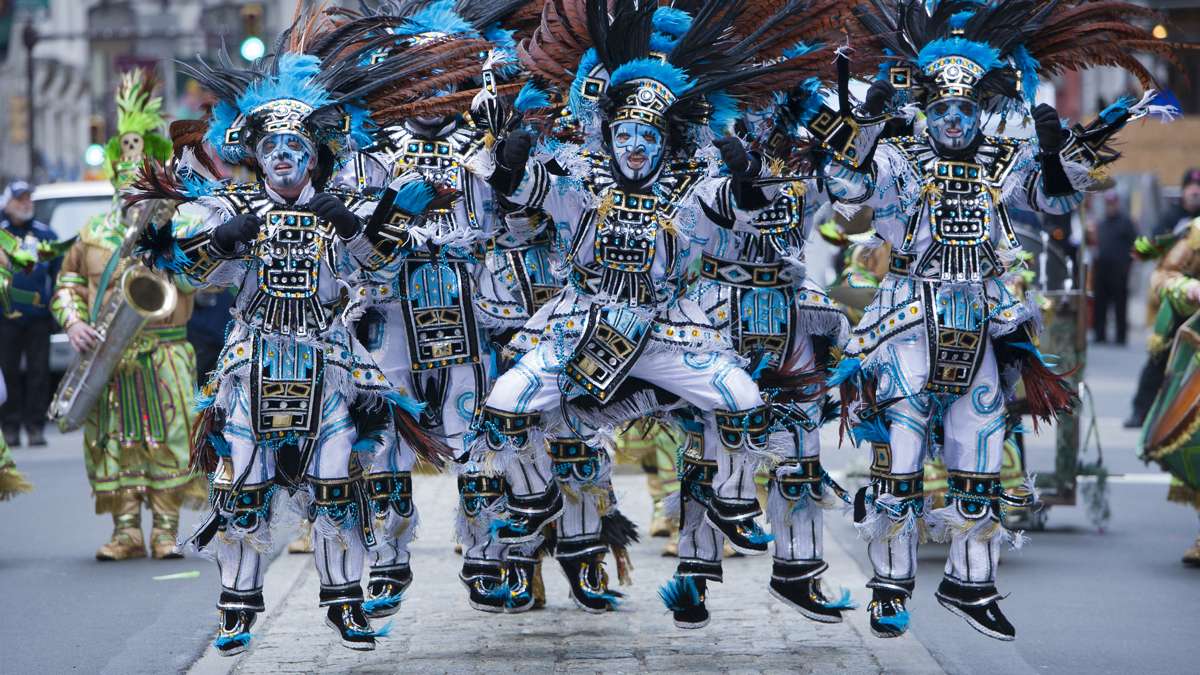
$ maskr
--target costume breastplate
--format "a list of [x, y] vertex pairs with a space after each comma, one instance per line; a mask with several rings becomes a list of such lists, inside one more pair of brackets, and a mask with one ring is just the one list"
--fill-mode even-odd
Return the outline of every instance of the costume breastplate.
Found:
[[331, 314], [322, 306], [318, 297], [318, 284], [322, 265], [327, 264], [328, 246], [332, 240], [332, 232], [328, 224], [318, 219], [313, 213], [295, 210], [271, 210], [264, 215], [265, 224], [255, 245], [255, 255], [259, 261], [256, 293], [244, 312], [248, 320], [265, 332], [287, 335], [304, 336], [324, 331], [330, 324]]
[[652, 195], [629, 193], [613, 188], [610, 194], [611, 207], [597, 223], [594, 245], [594, 261], [603, 267], [622, 272], [649, 272], [655, 256], [658, 230], [657, 211], [657, 198]]
[[991, 238], [994, 213], [1011, 247], [1018, 245], [1004, 206], [998, 199], [1003, 184], [1013, 167], [1017, 146], [1011, 143], [986, 142], [969, 162], [936, 157], [927, 146], [917, 154], [911, 147], [907, 148], [924, 185], [924, 205], [911, 217], [905, 237], [904, 250], [912, 245], [923, 213], [928, 213], [932, 242], [913, 268], [918, 276], [953, 282], [975, 282], [1002, 274], [1004, 269]]

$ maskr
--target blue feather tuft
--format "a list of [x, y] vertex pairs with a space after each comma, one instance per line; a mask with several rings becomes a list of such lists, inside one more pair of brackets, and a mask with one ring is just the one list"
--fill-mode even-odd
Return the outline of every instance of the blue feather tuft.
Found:
[[214, 646], [218, 648], [223, 648], [233, 644], [239, 644], [244, 646], [250, 643], [253, 637], [252, 633], [247, 632], [243, 632], [232, 636], [224, 636], [217, 638], [214, 642]]
[[908, 611], [904, 611], [892, 616], [881, 616], [877, 621], [881, 624], [894, 627], [903, 632], [908, 628], [910, 621], [910, 617]]
[[822, 44], [818, 42], [816, 43], [808, 43], [801, 41], [788, 48], [783, 53], [783, 57], [787, 59], [791, 59], [811, 53], [821, 48]]
[[313, 80], [320, 73], [321, 62], [318, 57], [306, 54], [286, 53], [279, 58], [277, 74], [255, 81], [237, 98], [237, 106], [241, 111], [249, 112], [264, 104], [281, 99], [290, 99], [297, 100], [318, 109], [335, 102], [328, 91]]
[[659, 597], [670, 611], [682, 611], [699, 606], [701, 602], [698, 588], [693, 578], [689, 576], [676, 576], [659, 588]]
[[362, 606], [365, 611], [371, 612], [377, 609], [390, 609], [402, 604], [404, 593], [397, 594], [370, 599], [363, 602]]
[[975, 12], [971, 10], [965, 10], [953, 14], [950, 18], [950, 27], [955, 30], [959, 30], [963, 29], [968, 21], [975, 16]]
[[356, 150], [369, 147], [375, 143], [373, 133], [377, 128], [369, 110], [357, 106], [345, 105], [342, 112], [349, 117], [349, 131], [347, 135]]
[[373, 453], [377, 447], [376, 439], [370, 436], [357, 438], [352, 447], [352, 453]]
[[921, 49], [917, 59], [918, 64], [923, 70], [939, 59], [949, 56], [959, 56], [967, 59], [981, 66], [985, 72], [1004, 65], [999, 61], [999, 50], [987, 44], [973, 41], [958, 37], [936, 39]]
[[405, 395], [395, 392], [386, 392], [383, 397], [391, 404], [404, 411], [415, 418], [420, 416], [427, 404]]
[[829, 386], [837, 386], [858, 377], [861, 371], [862, 365], [861, 359], [852, 357], [850, 358], [843, 358], [832, 371], [830, 377], [826, 380]]
[[827, 608], [831, 609], [846, 610], [855, 609], [856, 605], [852, 602], [850, 590], [841, 587], [839, 597], [835, 600], [828, 601], [822, 604]]
[[664, 85], [677, 96], [687, 92], [695, 85], [685, 71], [673, 65], [654, 58], [638, 58], [623, 64], [612, 73], [610, 79], [610, 87], [615, 87], [633, 80], [645, 78], [651, 79]]
[[1022, 92], [1028, 105], [1033, 106], [1036, 101], [1036, 94], [1041, 82], [1039, 74], [1040, 64], [1029, 52], [1024, 45], [1018, 45], [1009, 53], [1014, 66], [1020, 73]]
[[1126, 96], [1119, 99], [1104, 109], [1099, 115], [1106, 124], [1115, 124], [1121, 121], [1122, 118], [1128, 115], [1130, 107], [1137, 103], [1137, 99], [1130, 96]]
[[205, 396], [198, 391], [193, 402], [193, 412], [200, 413], [215, 405], [216, 395]]
[[889, 443], [890, 437], [889, 429], [880, 416], [876, 416], [853, 426], [850, 431], [852, 439], [857, 446], [864, 441], [884, 444]]
[[539, 87], [531, 80], [524, 85], [518, 93], [513, 104], [514, 108], [517, 112], [524, 113], [529, 111], [550, 106], [550, 99], [548, 93], [543, 90]]
[[206, 435], [206, 438], [213, 448], [215, 453], [219, 457], [232, 457], [232, 445], [220, 434], [211, 433]]
[[693, 23], [693, 18], [685, 11], [671, 7], [663, 6], [656, 9], [652, 18], [653, 29], [677, 40], [689, 31]]
[[771, 534], [764, 531], [756, 524], [754, 524], [754, 530], [746, 537], [751, 543], [764, 544], [774, 541], [774, 536]]
[[708, 127], [719, 136], [728, 135], [731, 131], [733, 126], [741, 115], [740, 105], [735, 97], [723, 91], [718, 91], [707, 95], [706, 100], [711, 108], [710, 117]]
[[393, 202], [393, 206], [409, 216], [422, 214], [436, 195], [433, 189], [427, 182], [421, 180], [412, 180], [405, 183], [398, 188]]
[[810, 77], [797, 86], [792, 95], [793, 104], [797, 106], [799, 110], [798, 121], [805, 126], [814, 118], [819, 111], [823, 103], [823, 97], [821, 93], [821, 81], [815, 77]]
[[401, 25], [394, 30], [395, 34], [402, 36], [412, 36], [428, 33], [438, 33], [450, 35], [479, 37], [479, 33], [474, 26], [454, 10], [455, 0], [436, 0], [408, 16]]

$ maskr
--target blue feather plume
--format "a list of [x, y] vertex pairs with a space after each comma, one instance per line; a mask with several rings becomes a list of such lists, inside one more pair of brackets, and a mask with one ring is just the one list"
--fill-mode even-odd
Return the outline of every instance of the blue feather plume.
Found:
[[890, 439], [890, 433], [888, 428], [881, 417], [877, 416], [861, 422], [853, 426], [850, 430], [852, 439], [857, 446], [864, 441], [883, 444], [889, 443]]
[[826, 380], [829, 386], [837, 386], [852, 379], [857, 377], [861, 371], [862, 365], [862, 361], [858, 358], [851, 357], [849, 358], [843, 358], [832, 371], [830, 377]]
[[917, 63], [923, 70], [939, 59], [949, 56], [961, 56], [981, 66], [986, 72], [1003, 65], [999, 59], [999, 50], [987, 44], [973, 41], [958, 37], [937, 39], [927, 44], [919, 53]]
[[1029, 52], [1024, 45], [1017, 45], [1010, 53], [1013, 64], [1020, 74], [1022, 90], [1027, 103], [1031, 106], [1036, 102], [1036, 94], [1040, 84], [1040, 78], [1039, 74], [1040, 64]]
[[1130, 108], [1139, 100], [1131, 96], [1124, 96], [1105, 108], [1099, 115], [1106, 124], [1115, 124], [1128, 114]]
[[448, 35], [456, 35], [479, 36], [474, 26], [454, 10], [454, 0], [437, 0], [408, 16], [403, 23], [393, 31], [398, 35], [411, 36], [426, 33], [440, 33]]
[[615, 87], [630, 81], [644, 78], [656, 81], [664, 85], [676, 95], [680, 95], [690, 90], [695, 85], [685, 71], [673, 65], [654, 58], [638, 58], [623, 64], [612, 73], [610, 79], [610, 87]]
[[406, 412], [410, 415], [415, 418], [420, 416], [427, 404], [405, 395], [395, 392], [388, 392], [384, 394], [384, 398], [394, 406]]
[[549, 95], [531, 80], [524, 85], [518, 93], [513, 103], [514, 109], [518, 112], [523, 113], [536, 109], [548, 107], [550, 103]]
[[396, 195], [393, 201], [393, 206], [406, 214], [411, 216], [423, 213], [435, 196], [433, 188], [426, 182], [422, 180], [413, 180], [405, 183], [397, 189]]
[[670, 611], [682, 611], [699, 606], [701, 602], [698, 588], [693, 578], [689, 576], [676, 576], [659, 588], [659, 597]]
[[844, 610], [855, 609], [856, 605], [852, 602], [850, 590], [841, 587], [839, 597], [835, 600], [831, 600], [823, 603], [826, 608], [833, 609]]

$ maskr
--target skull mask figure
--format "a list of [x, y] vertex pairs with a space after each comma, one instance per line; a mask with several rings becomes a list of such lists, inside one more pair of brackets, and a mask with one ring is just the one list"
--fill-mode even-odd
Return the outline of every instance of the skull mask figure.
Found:
[[121, 161], [125, 163], [141, 163], [144, 152], [144, 141], [141, 135], [131, 132], [120, 136]]

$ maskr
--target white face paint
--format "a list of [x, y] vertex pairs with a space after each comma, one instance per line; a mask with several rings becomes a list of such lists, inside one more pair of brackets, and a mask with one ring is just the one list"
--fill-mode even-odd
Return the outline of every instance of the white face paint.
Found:
[[960, 98], [947, 98], [935, 101], [927, 107], [926, 112], [928, 132], [940, 147], [953, 150], [961, 149], [970, 145], [980, 131], [980, 113], [978, 105], [972, 100]]
[[275, 189], [291, 189], [308, 179], [315, 156], [315, 149], [309, 140], [295, 133], [277, 133], [266, 136], [257, 143], [255, 155], [268, 185]]
[[618, 170], [627, 179], [633, 181], [643, 181], [657, 170], [665, 150], [663, 133], [656, 127], [635, 121], [625, 120], [612, 125], [612, 149]]

